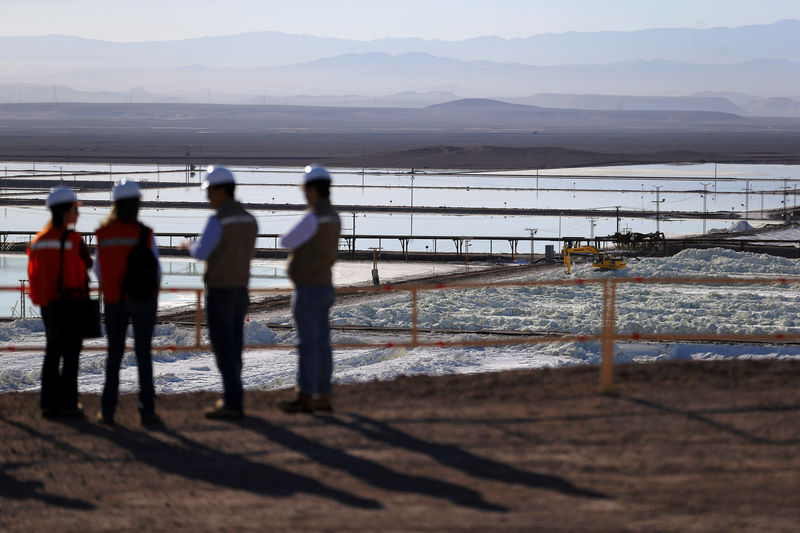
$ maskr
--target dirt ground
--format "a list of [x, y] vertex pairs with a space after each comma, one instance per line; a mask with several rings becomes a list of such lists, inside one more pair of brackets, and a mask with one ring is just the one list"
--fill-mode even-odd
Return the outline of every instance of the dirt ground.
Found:
[[722, 113], [558, 110], [521, 106], [462, 104], [427, 109], [306, 107], [298, 106], [238, 106], [175, 104], [0, 104], [0, 161], [30, 161], [112, 163], [260, 165], [300, 168], [313, 161], [334, 168], [501, 169], [537, 169], [603, 165], [706, 162], [731, 163], [796, 164], [800, 161], [800, 119], [744, 117]]
[[[234, 422], [205, 420], [201, 411], [216, 399], [212, 392], [159, 397], [157, 404], [166, 426], [148, 431], [138, 425], [134, 396], [122, 397], [117, 427], [105, 427], [88, 420], [51, 421], [40, 418], [35, 393], [0, 394], [0, 531], [155, 531], [222, 530], [335, 531], [358, 530], [405, 531], [475, 530], [546, 531], [798, 531], [800, 508], [800, 361], [672, 362], [616, 367], [617, 395], [597, 395], [598, 369], [591, 367], [509, 372], [468, 376], [420, 377], [337, 387], [335, 415], [284, 415], [275, 406], [289, 392], [247, 392], [247, 418]], [[97, 412], [98, 397], [82, 396], [88, 414]]]
[[762, 132], [709, 135], [686, 133], [672, 136], [668, 133], [637, 131], [613, 138], [608, 135], [577, 132], [549, 139], [544, 136], [524, 137], [520, 135], [482, 134], [439, 134], [417, 133], [410, 135], [387, 133], [380, 136], [366, 134], [298, 134], [294, 137], [272, 134], [235, 135], [224, 133], [210, 134], [203, 137], [160, 133], [124, 134], [100, 129], [90, 134], [69, 131], [64, 134], [36, 133], [32, 135], [0, 124], [0, 161], [30, 161], [183, 165], [186, 161], [185, 150], [191, 146], [191, 162], [202, 168], [205, 164], [256, 165], [301, 168], [312, 161], [334, 168], [402, 168], [471, 170], [561, 168], [589, 166], [675, 163], [800, 164], [800, 132]]

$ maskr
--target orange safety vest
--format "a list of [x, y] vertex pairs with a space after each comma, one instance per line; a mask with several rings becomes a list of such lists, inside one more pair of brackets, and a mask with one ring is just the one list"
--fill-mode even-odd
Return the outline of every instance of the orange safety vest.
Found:
[[[97, 257], [100, 281], [105, 302], [110, 303], [122, 301], [121, 289], [129, 255], [132, 248], [138, 243], [140, 232], [140, 227], [138, 223], [123, 222], [115, 220], [95, 231], [97, 238]], [[147, 227], [149, 246], [153, 244], [153, 230]]]
[[[65, 228], [55, 228], [49, 225], [36, 235], [26, 251], [29, 258], [28, 267], [29, 289], [29, 295], [32, 302], [42, 307], [48, 306], [54, 298], [58, 297], [58, 284], [60, 261], [60, 240]], [[77, 290], [85, 291], [87, 271], [89, 266], [82, 257], [80, 251], [83, 244], [81, 234], [73, 231], [68, 236], [65, 242], [62, 273], [63, 277], [62, 286], [62, 291]]]

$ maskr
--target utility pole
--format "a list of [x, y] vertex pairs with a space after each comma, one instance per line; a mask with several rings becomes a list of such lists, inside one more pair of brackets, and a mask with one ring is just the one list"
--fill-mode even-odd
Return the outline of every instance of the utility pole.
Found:
[[[703, 199], [703, 234], [706, 235], [706, 225], [707, 219], [706, 215], [707, 211], [707, 189], [708, 183], [702, 183], [703, 187], [704, 187], [704, 191], [702, 195]], [[762, 198], [763, 201], [763, 195]]]
[[410, 196], [410, 236], [414, 237], [413, 236], [413, 204], [414, 182], [414, 168], [411, 169], [410, 180], [411, 189]]
[[788, 217], [788, 186], [786, 180], [784, 180], [783, 195], [784, 223], [788, 223], [789, 218]]
[[642, 211], [644, 214], [645, 210], [645, 206], [644, 199], [645, 194], [644, 189], [644, 184], [641, 184], [642, 189], [641, 193], [642, 207]]
[[534, 258], [534, 235], [537, 233], [538, 229], [536, 228], [525, 228], [526, 231], [530, 232], [530, 259], [531, 263], [533, 262]]
[[745, 219], [749, 218], [749, 180], [747, 180], [746, 183], [746, 189], [745, 193], [746, 197], [745, 202]]
[[660, 189], [664, 186], [657, 186], [653, 188], [655, 188], [656, 192], [656, 198], [655, 202], [656, 206], [656, 233], [660, 232], [660, 203], [665, 200], [660, 200]]

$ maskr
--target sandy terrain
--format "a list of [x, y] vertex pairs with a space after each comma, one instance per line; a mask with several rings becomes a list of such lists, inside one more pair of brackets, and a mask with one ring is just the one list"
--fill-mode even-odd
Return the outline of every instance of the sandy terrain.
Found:
[[455, 104], [423, 109], [324, 108], [281, 106], [250, 106], [125, 104], [0, 104], [0, 161], [33, 161], [133, 162], [170, 164], [207, 163], [303, 166], [312, 160], [333, 167], [491, 169], [557, 168], [592, 165], [682, 162], [748, 162], [797, 164], [800, 160], [800, 119], [748, 118], [723, 113], [551, 110], [527, 106]]
[[[145, 430], [137, 425], [134, 396], [123, 396], [117, 427], [109, 428], [87, 421], [47, 421], [39, 417], [34, 394], [0, 394], [0, 529], [7, 531], [145, 531], [234, 530], [334, 531], [357, 530], [418, 531], [422, 530], [597, 531], [795, 531], [800, 520], [800, 363], [771, 361], [699, 363], [677, 362], [617, 367], [618, 396], [596, 394], [597, 368], [508, 372], [490, 375], [406, 378], [388, 382], [338, 387], [335, 416], [284, 415], [274, 405], [289, 392], [248, 392], [245, 403], [249, 416], [239, 422], [207, 421], [200, 414], [216, 395], [203, 393], [158, 398], [158, 408], [167, 425], [160, 430]], [[88, 413], [98, 409], [98, 397], [82, 397]]]

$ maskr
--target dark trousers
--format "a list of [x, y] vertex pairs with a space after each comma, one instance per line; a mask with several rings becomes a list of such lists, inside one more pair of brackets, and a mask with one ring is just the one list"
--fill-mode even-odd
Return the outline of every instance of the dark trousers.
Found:
[[71, 410], [77, 408], [78, 398], [78, 379], [79, 357], [82, 346], [82, 339], [79, 333], [56, 336], [51, 325], [52, 311], [50, 307], [41, 307], [41, 313], [46, 333], [46, 347], [42, 370], [42, 378], [40, 404], [41, 409], [56, 410]]
[[134, 350], [137, 363], [139, 382], [139, 409], [141, 416], [148, 416], [155, 413], [154, 399], [155, 395], [153, 377], [151, 347], [157, 308], [157, 296], [151, 298], [109, 303], [105, 303], [105, 314], [108, 343], [108, 355], [106, 363], [106, 379], [102, 397], [102, 416], [113, 419], [118, 399], [120, 368], [125, 349], [126, 334], [129, 321], [133, 324], [134, 336]]
[[223, 396], [225, 408], [235, 411], [243, 411], [243, 389], [241, 377], [242, 367], [243, 331], [244, 321], [249, 305], [249, 296], [246, 288], [210, 288], [206, 289], [206, 310], [211, 344], [222, 379], [224, 392]]

